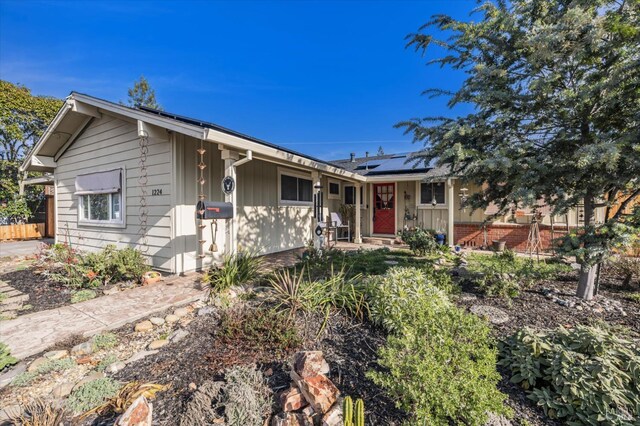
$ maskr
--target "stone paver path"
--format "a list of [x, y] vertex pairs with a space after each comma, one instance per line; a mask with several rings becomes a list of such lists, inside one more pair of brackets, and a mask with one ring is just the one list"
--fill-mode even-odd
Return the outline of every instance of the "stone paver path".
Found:
[[105, 330], [113, 329], [170, 308], [191, 303], [205, 297], [206, 293], [197, 282], [199, 274], [192, 274], [182, 277], [171, 277], [154, 284], [129, 290], [87, 301], [50, 310], [24, 315], [12, 320], [0, 321], [0, 341], [10, 346], [12, 356], [22, 359], [38, 353], [59, 342], [74, 335], [90, 336]]
[[24, 304], [29, 300], [29, 295], [23, 293], [7, 284], [8, 283], [0, 279], [0, 317], [5, 318], [14, 318], [17, 316], [16, 311], [20, 310]]

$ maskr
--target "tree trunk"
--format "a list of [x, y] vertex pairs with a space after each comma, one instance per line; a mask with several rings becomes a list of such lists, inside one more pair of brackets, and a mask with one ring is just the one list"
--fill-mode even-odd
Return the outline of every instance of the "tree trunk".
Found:
[[[579, 275], [578, 287], [577, 292], [577, 296], [585, 300], [590, 300], [594, 297], [595, 285], [595, 280], [597, 273], [597, 265], [590, 265], [586, 263], [582, 263]], [[594, 223], [594, 195], [589, 191], [584, 198], [584, 224], [586, 230]]]

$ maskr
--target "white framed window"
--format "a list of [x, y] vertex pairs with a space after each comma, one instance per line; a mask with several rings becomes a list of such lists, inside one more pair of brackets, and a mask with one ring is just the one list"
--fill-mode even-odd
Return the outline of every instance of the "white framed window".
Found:
[[125, 198], [123, 194], [124, 169], [118, 169], [78, 175], [75, 182], [76, 190], [75, 195], [78, 195], [78, 223], [81, 225], [92, 225], [121, 227], [125, 227], [125, 209], [124, 202]]
[[278, 168], [278, 183], [279, 205], [312, 206], [313, 200], [313, 182], [310, 174]]
[[341, 198], [341, 186], [339, 181], [331, 179], [328, 179], [328, 198], [331, 199], [336, 199], [340, 200]]
[[446, 204], [445, 193], [446, 193], [445, 186], [445, 182], [419, 182], [419, 187], [420, 205], [430, 205], [443, 206]]

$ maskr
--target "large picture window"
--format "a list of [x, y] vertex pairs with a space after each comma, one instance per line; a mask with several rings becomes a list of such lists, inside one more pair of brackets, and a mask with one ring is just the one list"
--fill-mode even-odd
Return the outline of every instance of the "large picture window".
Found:
[[433, 205], [434, 199], [436, 205], [445, 205], [445, 186], [444, 182], [430, 182], [426, 183], [420, 183], [420, 204], [427, 205]]
[[99, 225], [124, 225], [123, 193], [122, 189], [123, 169], [118, 169], [109, 171], [78, 175], [75, 182], [76, 190], [75, 194], [78, 196], [79, 208], [78, 220], [80, 224]]
[[285, 204], [312, 205], [313, 194], [313, 185], [312, 180], [308, 177], [289, 172], [280, 172], [280, 203]]
[[[355, 205], [356, 201], [356, 197], [355, 186], [345, 186], [344, 189], [344, 204], [349, 205]], [[363, 192], [364, 187], [362, 185], [360, 188], [360, 198], [361, 206], [365, 204], [364, 201], [364, 190]]]

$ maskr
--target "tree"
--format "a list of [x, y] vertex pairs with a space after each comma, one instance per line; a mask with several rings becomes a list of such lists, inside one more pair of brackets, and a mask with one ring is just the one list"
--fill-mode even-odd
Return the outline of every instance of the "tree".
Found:
[[[584, 206], [584, 227], [564, 239], [563, 252], [576, 255], [581, 265], [577, 295], [586, 299], [593, 297], [596, 266], [609, 256], [613, 247], [626, 244], [640, 233], [640, 208], [631, 215], [616, 214], [603, 224], [595, 224], [594, 211], [599, 206], [611, 206], [620, 195], [624, 206], [630, 206], [640, 195], [640, 2], [636, 0], [501, 0], [496, 3], [486, 2], [475, 10], [482, 16], [478, 22], [463, 22], [444, 15], [437, 15], [416, 33], [409, 36], [409, 45], [423, 52], [435, 45], [447, 53], [428, 62], [464, 72], [468, 76], [458, 91], [452, 92], [432, 88], [424, 93], [433, 96], [444, 95], [449, 97], [448, 105], [470, 104], [474, 107], [471, 113], [456, 118], [432, 117], [411, 120], [398, 124], [426, 147], [418, 156], [426, 162], [436, 159], [438, 164], [451, 164], [451, 174], [485, 186], [482, 192], [469, 197], [467, 204], [474, 209], [483, 209], [494, 201], [504, 212], [514, 205], [532, 206], [541, 200], [553, 207], [554, 214], [562, 214], [580, 205]], [[426, 33], [425, 28], [434, 28], [451, 36], [439, 40]]]
[[384, 150], [382, 146], [379, 146], [378, 151], [377, 149], [377, 154], [378, 156], [382, 156], [385, 155], [385, 154]]
[[132, 107], [139, 106], [144, 106], [160, 110], [163, 108], [156, 102], [155, 91], [149, 84], [145, 77], [142, 75], [138, 81], [134, 82], [134, 86], [128, 90], [128, 105]]

